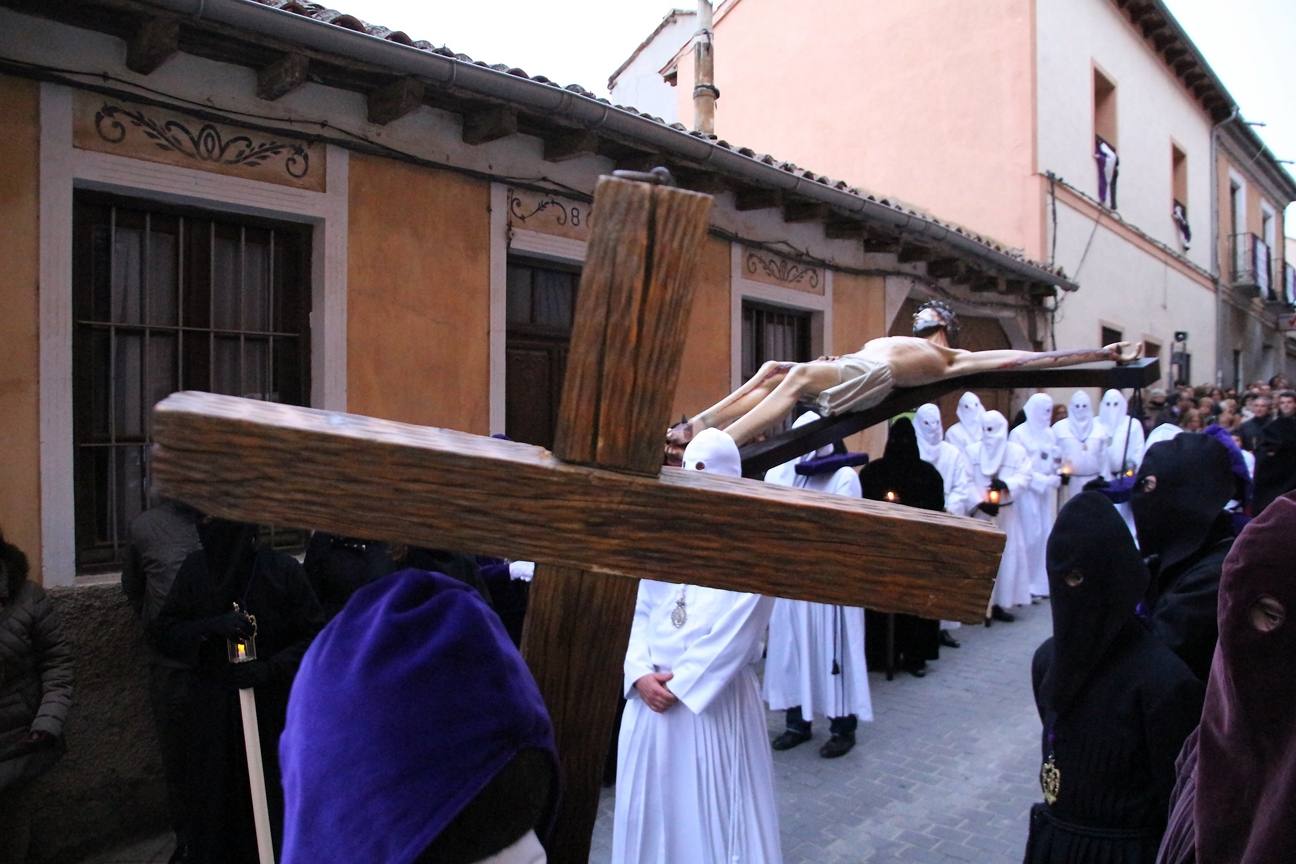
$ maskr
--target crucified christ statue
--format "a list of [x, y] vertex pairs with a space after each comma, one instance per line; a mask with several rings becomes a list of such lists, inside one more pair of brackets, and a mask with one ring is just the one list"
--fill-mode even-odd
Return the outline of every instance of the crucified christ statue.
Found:
[[803, 363], [767, 361], [749, 381], [708, 409], [672, 427], [667, 434], [667, 450], [682, 448], [701, 430], [717, 426], [727, 433], [741, 448], [778, 424], [800, 402], [810, 402], [821, 415], [828, 416], [867, 409], [882, 402], [894, 388], [913, 387], [977, 373], [1016, 369], [1062, 367], [1097, 361], [1131, 362], [1142, 356], [1143, 343], [1118, 342], [1102, 348], [1038, 352], [1005, 349], [973, 352], [950, 347], [958, 331], [958, 320], [952, 308], [937, 299], [924, 303], [914, 315], [914, 336], [883, 337], [871, 340], [856, 352]]

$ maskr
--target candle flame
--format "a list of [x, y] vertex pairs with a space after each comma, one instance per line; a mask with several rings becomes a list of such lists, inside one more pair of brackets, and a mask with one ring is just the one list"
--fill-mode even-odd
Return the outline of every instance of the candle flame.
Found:
[[238, 658], [241, 660], [246, 658], [246, 647], [244, 643], [239, 642], [236, 647]]
[[893, 502], [897, 501], [897, 497], [896, 492], [888, 490], [885, 494], [885, 500], [889, 502]]
[[991, 489], [989, 493], [989, 502], [993, 504], [998, 504], [1000, 501], [1000, 494], [999, 490], [995, 490]]

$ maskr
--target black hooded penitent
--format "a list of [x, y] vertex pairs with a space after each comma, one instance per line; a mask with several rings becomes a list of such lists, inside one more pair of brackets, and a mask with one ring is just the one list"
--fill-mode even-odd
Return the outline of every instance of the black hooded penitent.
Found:
[[1043, 725], [1041, 758], [1046, 770], [1056, 781], [1045, 788], [1051, 800], [1033, 807], [1026, 859], [1029, 864], [1103, 864], [1152, 860], [1164, 829], [1169, 795], [1174, 782], [1174, 759], [1199, 716], [1203, 689], [1187, 667], [1139, 623], [1134, 610], [1149, 578], [1123, 520], [1110, 502], [1096, 491], [1076, 495], [1061, 511], [1047, 545], [1047, 565], [1055, 635], [1037, 649], [1032, 670], [1037, 705]]

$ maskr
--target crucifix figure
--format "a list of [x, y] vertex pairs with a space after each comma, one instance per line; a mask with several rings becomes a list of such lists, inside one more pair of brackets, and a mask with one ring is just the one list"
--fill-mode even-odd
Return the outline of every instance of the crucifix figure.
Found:
[[174, 393], [155, 408], [153, 476], [165, 494], [219, 516], [538, 561], [522, 645], [553, 720], [565, 787], [557, 823], [546, 844], [554, 863], [587, 861], [639, 577], [964, 621], [981, 620], [1003, 547], [1003, 533], [979, 522], [879, 503], [661, 467], [661, 435], [675, 393], [699, 253], [707, 233], [710, 197], [653, 183], [605, 177], [598, 184], [554, 450], [472, 434], [210, 394]]
[[954, 310], [940, 300], [926, 301], [914, 315], [913, 336], [890, 336], [869, 340], [859, 351], [803, 363], [767, 361], [752, 378], [715, 405], [669, 429], [667, 443], [670, 450], [684, 447], [701, 429], [720, 427], [741, 447], [782, 422], [799, 402], [809, 402], [822, 417], [868, 409], [883, 402], [895, 388], [911, 388], [986, 372], [1063, 367], [1103, 360], [1127, 363], [1142, 357], [1143, 343], [1116, 342], [1103, 348], [1039, 352], [1003, 349], [972, 352], [951, 347], [959, 328]]

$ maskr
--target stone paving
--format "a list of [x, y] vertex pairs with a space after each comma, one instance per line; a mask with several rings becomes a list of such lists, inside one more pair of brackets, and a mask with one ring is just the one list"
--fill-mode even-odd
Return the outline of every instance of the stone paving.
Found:
[[[824, 761], [816, 752], [827, 731], [816, 727], [815, 741], [773, 756], [785, 864], [856, 864], [860, 862], [972, 862], [976, 864], [1017, 864], [1023, 857], [1029, 805], [1038, 799], [1039, 725], [1031, 692], [1028, 667], [1035, 647], [1051, 632], [1048, 604], [1020, 610], [1017, 623], [986, 628], [966, 626], [955, 632], [964, 647], [945, 650], [923, 680], [900, 673], [889, 683], [880, 672], [869, 675], [876, 721], [859, 726], [857, 747], [843, 758]], [[85, 864], [165, 864], [171, 850], [168, 838], [157, 837], [81, 862]], [[604, 791], [589, 864], [611, 864], [612, 789]], [[769, 713], [771, 735], [782, 731], [782, 714]]]

